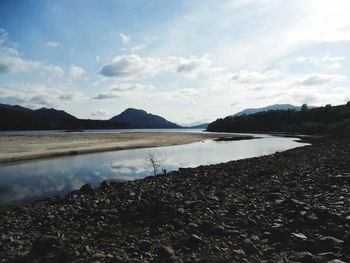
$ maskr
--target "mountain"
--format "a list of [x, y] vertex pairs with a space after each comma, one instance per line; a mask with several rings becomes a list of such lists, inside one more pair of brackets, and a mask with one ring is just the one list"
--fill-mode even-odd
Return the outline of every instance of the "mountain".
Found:
[[206, 123], [202, 121], [203, 122], [199, 121], [192, 121], [194, 122], [186, 123], [179, 123], [179, 125], [185, 128], [193, 128], [197, 127], [201, 128], [207, 125], [209, 123]]
[[100, 120], [85, 120], [79, 119], [61, 110], [43, 108], [36, 110], [29, 109], [18, 105], [11, 106], [13, 105], [0, 104], [0, 130], [65, 130], [70, 129], [74, 130], [83, 129], [116, 129], [133, 128], [130, 124], [122, 122], [116, 122]]
[[25, 111], [27, 112], [34, 111], [28, 108], [23, 107], [18, 105], [13, 105], [1, 104], [0, 102], [0, 109], [7, 109], [21, 111]]
[[37, 118], [45, 119], [58, 120], [70, 120], [77, 119], [75, 116], [71, 115], [66, 112], [62, 110], [57, 110], [52, 108], [50, 109], [45, 108], [41, 108], [37, 110], [32, 111]]
[[130, 123], [128, 124], [130, 124], [136, 128], [180, 128], [182, 127], [178, 125], [165, 119], [164, 118], [157, 115], [150, 114], [143, 110], [131, 108], [126, 109], [126, 110], [110, 119], [110, 121], [116, 122], [115, 121]]
[[294, 110], [298, 111], [302, 108], [300, 106], [296, 106], [289, 104], [275, 104], [273, 105], [272, 105], [260, 108], [248, 108], [233, 115], [234, 116], [238, 116], [254, 114], [259, 112], [263, 112], [271, 110]]
[[209, 124], [207, 129], [208, 131], [223, 132], [242, 132], [246, 133], [275, 132], [291, 133], [312, 134], [336, 134], [345, 133], [350, 134], [350, 101], [344, 105], [332, 106], [329, 104], [323, 107], [314, 107], [310, 108], [306, 107], [302, 107], [300, 111], [288, 110], [274, 110], [259, 112], [254, 114], [235, 116], [229, 116], [223, 119], [219, 119]]
[[2, 108], [2, 110], [6, 109], [11, 111], [11, 110], [19, 112], [25, 112], [29, 113], [34, 117], [38, 118], [39, 119], [49, 119], [54, 120], [77, 119], [75, 116], [71, 115], [66, 112], [62, 110], [57, 110], [52, 108], [50, 109], [46, 108], [42, 108], [35, 110], [23, 107], [19, 105], [12, 105], [0, 104], [0, 111]]
[[209, 123], [204, 123], [196, 125], [192, 126], [187, 127], [189, 128], [194, 129], [207, 129]]

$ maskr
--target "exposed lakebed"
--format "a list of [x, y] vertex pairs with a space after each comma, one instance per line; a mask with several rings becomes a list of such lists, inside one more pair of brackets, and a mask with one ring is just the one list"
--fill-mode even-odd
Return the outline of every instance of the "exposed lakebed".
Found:
[[[45, 159], [0, 165], [0, 203], [28, 202], [49, 196], [66, 194], [81, 187], [83, 184], [90, 183], [94, 186], [99, 185], [103, 180], [112, 179], [123, 181], [143, 178], [152, 174], [152, 168], [144, 159], [151, 149], [134, 149], [73, 156]], [[269, 154], [306, 145], [305, 143], [297, 142], [295, 138], [287, 138], [264, 135], [259, 135], [259, 139], [236, 141], [223, 141], [219, 142], [211, 140], [184, 145], [152, 148], [152, 152], [161, 162], [160, 173], [163, 169], [170, 171], [183, 167], [193, 167], [224, 162]]]

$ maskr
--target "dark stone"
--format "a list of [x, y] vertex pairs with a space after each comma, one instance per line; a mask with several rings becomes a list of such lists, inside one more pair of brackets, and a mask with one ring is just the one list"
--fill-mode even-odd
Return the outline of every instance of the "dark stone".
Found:
[[45, 236], [33, 242], [30, 250], [28, 254], [24, 259], [24, 262], [53, 263], [66, 263], [70, 262], [68, 253], [62, 241], [56, 237], [50, 236]]
[[90, 193], [94, 191], [91, 184], [89, 183], [85, 184], [79, 189], [79, 193], [80, 192], [85, 194]]
[[169, 258], [175, 256], [175, 254], [173, 248], [169, 246], [160, 246], [158, 249], [157, 253], [158, 257], [163, 258]]
[[221, 225], [216, 225], [212, 227], [210, 231], [212, 233], [210, 234], [217, 235], [225, 235], [226, 232], [224, 227]]
[[201, 243], [202, 242], [202, 238], [201, 238], [195, 234], [193, 234], [187, 239], [186, 243], [186, 247], [187, 246], [191, 248], [195, 248], [198, 247]]

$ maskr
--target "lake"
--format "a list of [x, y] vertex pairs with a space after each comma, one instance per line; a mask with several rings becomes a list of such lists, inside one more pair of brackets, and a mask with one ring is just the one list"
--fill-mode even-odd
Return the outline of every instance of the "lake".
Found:
[[151, 152], [161, 163], [159, 171], [163, 169], [169, 171], [176, 170], [180, 167], [195, 167], [201, 165], [206, 165], [265, 155], [301, 146], [308, 144], [296, 142], [297, 138], [289, 138], [266, 135], [258, 135], [262, 138], [249, 140], [217, 142], [212, 140], [182, 145], [144, 149], [125, 150], [46, 159], [0, 165], [0, 203], [29, 202], [49, 196], [66, 194], [81, 187], [84, 183], [90, 183], [94, 186], [98, 186], [103, 180], [112, 179], [121, 181], [139, 179], [152, 175], [152, 168], [146, 160], [147, 155]]

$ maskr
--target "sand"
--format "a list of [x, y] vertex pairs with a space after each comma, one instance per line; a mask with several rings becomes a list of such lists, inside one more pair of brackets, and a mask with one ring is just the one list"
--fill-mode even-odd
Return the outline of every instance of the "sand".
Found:
[[127, 133], [66, 133], [51, 135], [0, 136], [0, 163], [19, 161], [59, 156], [80, 154], [107, 151], [154, 147], [186, 144], [219, 137], [223, 134], [207, 133], [153, 132], [129, 132]]

